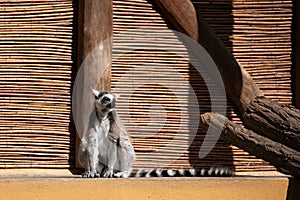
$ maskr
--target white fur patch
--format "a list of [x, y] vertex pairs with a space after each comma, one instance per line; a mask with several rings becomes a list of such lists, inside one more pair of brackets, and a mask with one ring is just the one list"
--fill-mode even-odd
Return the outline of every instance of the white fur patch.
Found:
[[202, 175], [200, 176], [205, 176], [206, 170], [205, 169], [201, 169], [200, 173]]
[[191, 175], [194, 176], [198, 175], [197, 174], [196, 170], [195, 169], [191, 169], [189, 170]]
[[179, 169], [178, 172], [181, 176], [184, 176], [185, 174], [185, 170], [183, 169]]
[[174, 170], [169, 169], [170, 170], [167, 170], [168, 177], [169, 176], [174, 176], [175, 175]]

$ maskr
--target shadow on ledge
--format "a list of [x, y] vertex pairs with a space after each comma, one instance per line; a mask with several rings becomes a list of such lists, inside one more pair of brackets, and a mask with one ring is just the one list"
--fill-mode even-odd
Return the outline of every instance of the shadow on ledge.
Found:
[[299, 199], [300, 195], [300, 179], [292, 178], [289, 179], [289, 184], [287, 194], [287, 200], [295, 200]]

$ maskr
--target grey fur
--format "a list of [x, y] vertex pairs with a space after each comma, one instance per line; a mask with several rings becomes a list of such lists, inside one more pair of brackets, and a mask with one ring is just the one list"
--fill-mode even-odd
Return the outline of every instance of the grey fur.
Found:
[[92, 178], [103, 176], [104, 177], [128, 177], [131, 170], [131, 166], [135, 158], [135, 153], [129, 137], [125, 129], [122, 125], [116, 113], [115, 109], [116, 95], [105, 91], [101, 92], [93, 89], [93, 94], [95, 98], [95, 112], [92, 112], [90, 118], [89, 131], [82, 137], [79, 152], [79, 160], [85, 170], [81, 177]]

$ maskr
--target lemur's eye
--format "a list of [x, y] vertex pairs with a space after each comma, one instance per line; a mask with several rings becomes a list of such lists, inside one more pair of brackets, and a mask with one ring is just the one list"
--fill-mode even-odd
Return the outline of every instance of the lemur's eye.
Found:
[[94, 97], [96, 98], [94, 99], [99, 100], [100, 99], [100, 95]]

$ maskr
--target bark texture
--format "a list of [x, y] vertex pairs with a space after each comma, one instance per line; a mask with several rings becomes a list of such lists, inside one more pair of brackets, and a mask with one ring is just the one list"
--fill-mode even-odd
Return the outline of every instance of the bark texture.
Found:
[[292, 106], [282, 105], [275, 103], [269, 99], [264, 97], [259, 97], [252, 101], [243, 115], [243, 120], [246, 127], [277, 142], [281, 143], [300, 152], [300, 111]]
[[300, 176], [300, 153], [297, 151], [286, 146], [279, 142], [274, 141], [266, 137], [260, 135], [250, 130], [246, 129], [239, 125], [237, 125], [228, 120], [225, 116], [215, 113], [206, 113], [201, 116], [201, 126], [204, 128], [211, 127], [217, 131], [222, 131], [221, 137], [236, 146], [243, 149], [248, 152], [269, 162], [280, 169], [284, 172], [299, 178]]

